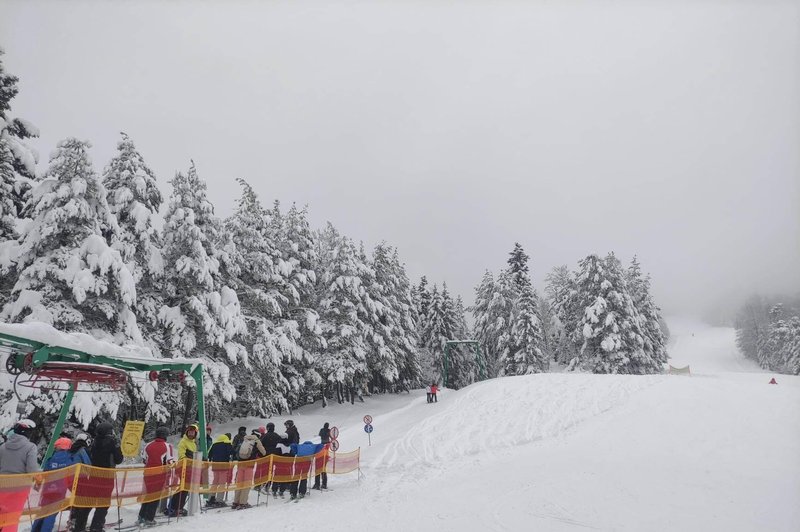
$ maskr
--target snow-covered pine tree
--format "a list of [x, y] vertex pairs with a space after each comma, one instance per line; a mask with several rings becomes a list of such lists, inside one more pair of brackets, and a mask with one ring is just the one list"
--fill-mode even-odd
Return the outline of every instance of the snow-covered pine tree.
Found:
[[39, 136], [37, 128], [24, 119], [10, 117], [11, 100], [18, 94], [17, 82], [18, 78], [5, 72], [2, 60], [3, 50], [0, 48], [0, 310], [11, 296], [11, 290], [16, 281], [15, 261], [19, 252], [17, 240], [18, 236], [17, 225], [19, 219], [23, 218], [24, 195], [29, 190], [35, 175], [35, 168], [39, 156], [25, 144], [25, 139]]
[[502, 375], [519, 375], [543, 372], [549, 368], [549, 362], [545, 359], [542, 349], [543, 341], [538, 299], [530, 280], [528, 262], [529, 258], [520, 244], [516, 243], [509, 257], [507, 274], [510, 282], [510, 290], [513, 300], [510, 324], [508, 347], [505, 351], [500, 362]]
[[398, 251], [394, 249], [389, 267], [392, 274], [390, 278], [394, 279], [393, 290], [395, 296], [392, 301], [395, 308], [398, 332], [394, 337], [398, 363], [400, 383], [403, 389], [407, 390], [420, 382], [421, 374], [421, 369], [417, 350], [419, 345], [419, 319], [416, 313], [412, 295], [412, 288], [404, 266], [400, 261]]
[[578, 323], [581, 317], [581, 310], [579, 304], [576, 277], [565, 264], [554, 268], [546, 277], [546, 293], [549, 300], [554, 318], [552, 331], [554, 358], [552, 359], [561, 364], [567, 364], [578, 356], [578, 352], [583, 341], [582, 335], [578, 329]]
[[784, 353], [785, 366], [790, 374], [796, 375], [800, 375], [800, 317], [794, 316], [790, 318], [788, 325], [789, 329], [789, 338], [786, 343]]
[[762, 335], [758, 343], [758, 351], [759, 363], [762, 368], [774, 371], [787, 371], [786, 365], [788, 352], [787, 346], [791, 344], [793, 339], [792, 331], [789, 325], [785, 319], [786, 316], [783, 305], [779, 303], [773, 306], [769, 312], [769, 322], [765, 334]]
[[475, 340], [479, 342], [487, 364], [486, 370], [490, 375], [494, 376], [493, 368], [497, 367], [498, 333], [496, 329], [496, 323], [491, 312], [493, 300], [498, 289], [491, 272], [486, 270], [479, 285], [475, 289], [475, 304], [469, 308], [473, 315]]
[[[110, 246], [103, 234], [114, 240], [119, 237], [119, 228], [106, 200], [106, 191], [93, 168], [88, 155], [89, 143], [71, 138], [60, 142], [52, 157], [46, 176], [31, 190], [26, 208], [33, 218], [22, 235], [17, 263], [19, 274], [10, 301], [3, 310], [1, 319], [13, 322], [30, 321], [43, 321], [63, 331], [89, 333], [96, 337], [118, 343], [142, 342], [134, 311], [136, 292], [134, 278], [117, 250]], [[119, 405], [119, 395], [111, 393], [93, 396], [94, 401], [75, 403], [75, 413], [85, 426], [104, 408], [109, 415], [114, 416]], [[35, 394], [33, 402], [45, 414], [54, 413], [60, 406], [58, 394]]]
[[233, 215], [226, 220], [225, 228], [228, 239], [226, 266], [231, 275], [231, 282], [239, 297], [243, 317], [247, 322], [249, 334], [243, 342], [250, 354], [249, 363], [233, 366], [230, 372], [234, 382], [248, 383], [240, 388], [236, 402], [247, 407], [237, 413], [265, 416], [289, 410], [292, 402], [298, 402], [302, 389], [292, 373], [288, 378], [282, 374], [281, 367], [305, 362], [306, 355], [298, 341], [300, 336], [296, 321], [289, 319], [289, 310], [299, 303], [299, 294], [290, 281], [293, 266], [285, 262], [269, 228], [268, 217], [251, 186], [239, 178], [243, 191]]
[[[224, 404], [229, 403], [235, 399], [235, 389], [229, 378], [231, 367], [240, 364], [248, 364], [247, 351], [240, 342], [247, 330], [236, 291], [220, 279], [219, 221], [214, 215], [213, 206], [206, 196], [206, 184], [198, 176], [193, 162], [186, 174], [178, 172], [171, 182], [173, 190], [165, 220], [163, 256], [165, 261], [164, 302], [158, 316], [166, 331], [165, 356], [203, 358], [206, 368], [205, 393], [210, 414], [220, 412]], [[189, 389], [186, 405], [194, 404], [193, 389]]]
[[532, 288], [523, 288], [515, 304], [514, 319], [511, 330], [511, 349], [509, 355], [502, 361], [501, 374], [509, 376], [546, 372], [549, 367], [549, 361], [543, 352], [541, 347], [543, 343], [540, 319], [538, 313], [538, 301]]
[[136, 314], [147, 346], [155, 353], [160, 353], [163, 342], [163, 328], [159, 325], [157, 317], [162, 304], [162, 288], [160, 281], [164, 273], [164, 265], [161, 253], [161, 236], [158, 230], [157, 218], [163, 199], [152, 170], [148, 167], [132, 141], [125, 133], [121, 133], [122, 138], [117, 145], [117, 153], [108, 164], [103, 175], [103, 183], [106, 188], [109, 208], [115, 216], [120, 230], [118, 237], [111, 244], [119, 251], [135, 280], [137, 292]]
[[370, 314], [372, 335], [371, 346], [367, 359], [370, 375], [369, 389], [386, 392], [400, 379], [400, 366], [398, 362], [398, 347], [403, 348], [400, 308], [397, 300], [399, 279], [395, 278], [396, 273], [392, 264], [392, 249], [384, 242], [374, 248], [368, 271], [370, 275], [362, 278], [362, 283], [366, 286], [375, 310]]
[[642, 320], [642, 326], [645, 337], [645, 349], [656, 362], [667, 363], [666, 338], [661, 326], [662, 318], [659, 309], [656, 305], [650, 293], [650, 276], [642, 276], [641, 267], [635, 255], [627, 271], [626, 280], [629, 292], [633, 302]]
[[755, 295], [747, 299], [745, 303], [738, 313], [735, 321], [736, 335], [736, 342], [738, 347], [744, 355], [760, 364], [759, 353], [759, 345], [762, 337], [765, 336], [769, 327], [769, 306], [762, 296]]
[[369, 324], [362, 321], [364, 310], [373, 306], [367, 291], [362, 284], [362, 272], [357, 250], [351, 240], [343, 236], [329, 223], [319, 238], [320, 260], [317, 307], [325, 345], [320, 351], [315, 366], [323, 381], [333, 387], [340, 403], [348, 399], [353, 402], [357, 393], [367, 381], [368, 369], [366, 361], [368, 348], [367, 337], [371, 335]]
[[422, 275], [418, 286], [414, 288], [413, 295], [414, 293], [414, 301], [419, 318], [423, 323], [426, 318], [431, 299], [431, 295], [428, 286], [428, 282], [426, 277]]
[[661, 364], [644, 351], [644, 336], [639, 315], [627, 290], [624, 273], [618, 259], [610, 253], [604, 261], [595, 255], [590, 255], [579, 263], [580, 271], [577, 277], [578, 298], [580, 305], [584, 310], [578, 328], [584, 339], [579, 356], [571, 362], [570, 367], [580, 366], [595, 373], [647, 374], [661, 372]]
[[313, 353], [317, 352], [325, 343], [318, 321], [319, 315], [316, 309], [316, 288], [317, 274], [315, 269], [318, 265], [318, 246], [316, 234], [311, 230], [306, 209], [299, 209], [294, 204], [286, 214], [281, 213], [279, 203], [276, 199], [270, 212], [267, 231], [280, 249], [286, 275], [294, 293], [294, 301], [286, 310], [284, 326], [292, 329], [293, 340], [302, 350], [302, 358], [284, 359], [280, 371], [289, 384], [289, 402], [291, 407], [306, 403], [309, 396], [322, 396], [323, 404], [327, 404], [324, 393], [325, 384], [314, 367]]

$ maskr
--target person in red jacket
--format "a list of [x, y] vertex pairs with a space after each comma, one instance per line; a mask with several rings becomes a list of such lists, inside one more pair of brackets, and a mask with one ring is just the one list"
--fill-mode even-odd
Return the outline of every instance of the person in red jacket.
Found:
[[437, 394], [438, 392], [438, 387], [436, 383], [435, 382], [431, 384], [431, 396], [432, 398], [431, 402], [438, 402]]
[[157, 427], [155, 439], [145, 446], [142, 453], [145, 468], [155, 468], [151, 470], [145, 469], [144, 477], [145, 495], [148, 501], [143, 503], [140, 509], [137, 523], [141, 526], [152, 526], [156, 524], [155, 517], [160, 501], [168, 495], [168, 486], [169, 470], [163, 466], [175, 463], [175, 455], [173, 446], [166, 441], [169, 434], [167, 427]]

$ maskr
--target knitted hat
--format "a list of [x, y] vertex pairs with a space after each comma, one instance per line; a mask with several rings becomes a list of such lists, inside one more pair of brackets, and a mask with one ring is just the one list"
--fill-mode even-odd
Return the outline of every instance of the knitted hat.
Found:
[[72, 447], [72, 442], [69, 438], [65, 437], [60, 437], [62, 438], [57, 439], [55, 443], [55, 449], [62, 450], [68, 450]]

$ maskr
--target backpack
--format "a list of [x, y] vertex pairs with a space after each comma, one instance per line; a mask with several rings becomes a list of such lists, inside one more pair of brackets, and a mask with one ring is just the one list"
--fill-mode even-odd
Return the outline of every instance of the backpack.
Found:
[[248, 460], [252, 459], [254, 454], [256, 450], [255, 447], [256, 439], [245, 439], [241, 444], [239, 448], [238, 455], [239, 460]]

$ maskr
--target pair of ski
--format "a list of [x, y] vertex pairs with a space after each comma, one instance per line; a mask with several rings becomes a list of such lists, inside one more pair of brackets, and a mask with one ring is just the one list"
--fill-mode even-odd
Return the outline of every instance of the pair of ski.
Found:
[[121, 520], [120, 522], [120, 526], [114, 527], [113, 530], [120, 532], [128, 532], [132, 531], [149, 529], [158, 527], [162, 525], [167, 524], [176, 519], [177, 518], [172, 517], [162, 516], [156, 516], [155, 520], [155, 524], [145, 525], [138, 522], [138, 521], [130, 525], [125, 526], [121, 526]]
[[[117, 529], [121, 524], [123, 519], [119, 519], [119, 520], [112, 522], [108, 523], [110, 522], [105, 523], [104, 528], [107, 529]], [[66, 528], [57, 532], [70, 532], [71, 530], [71, 526], [68, 522], [67, 528]]]

